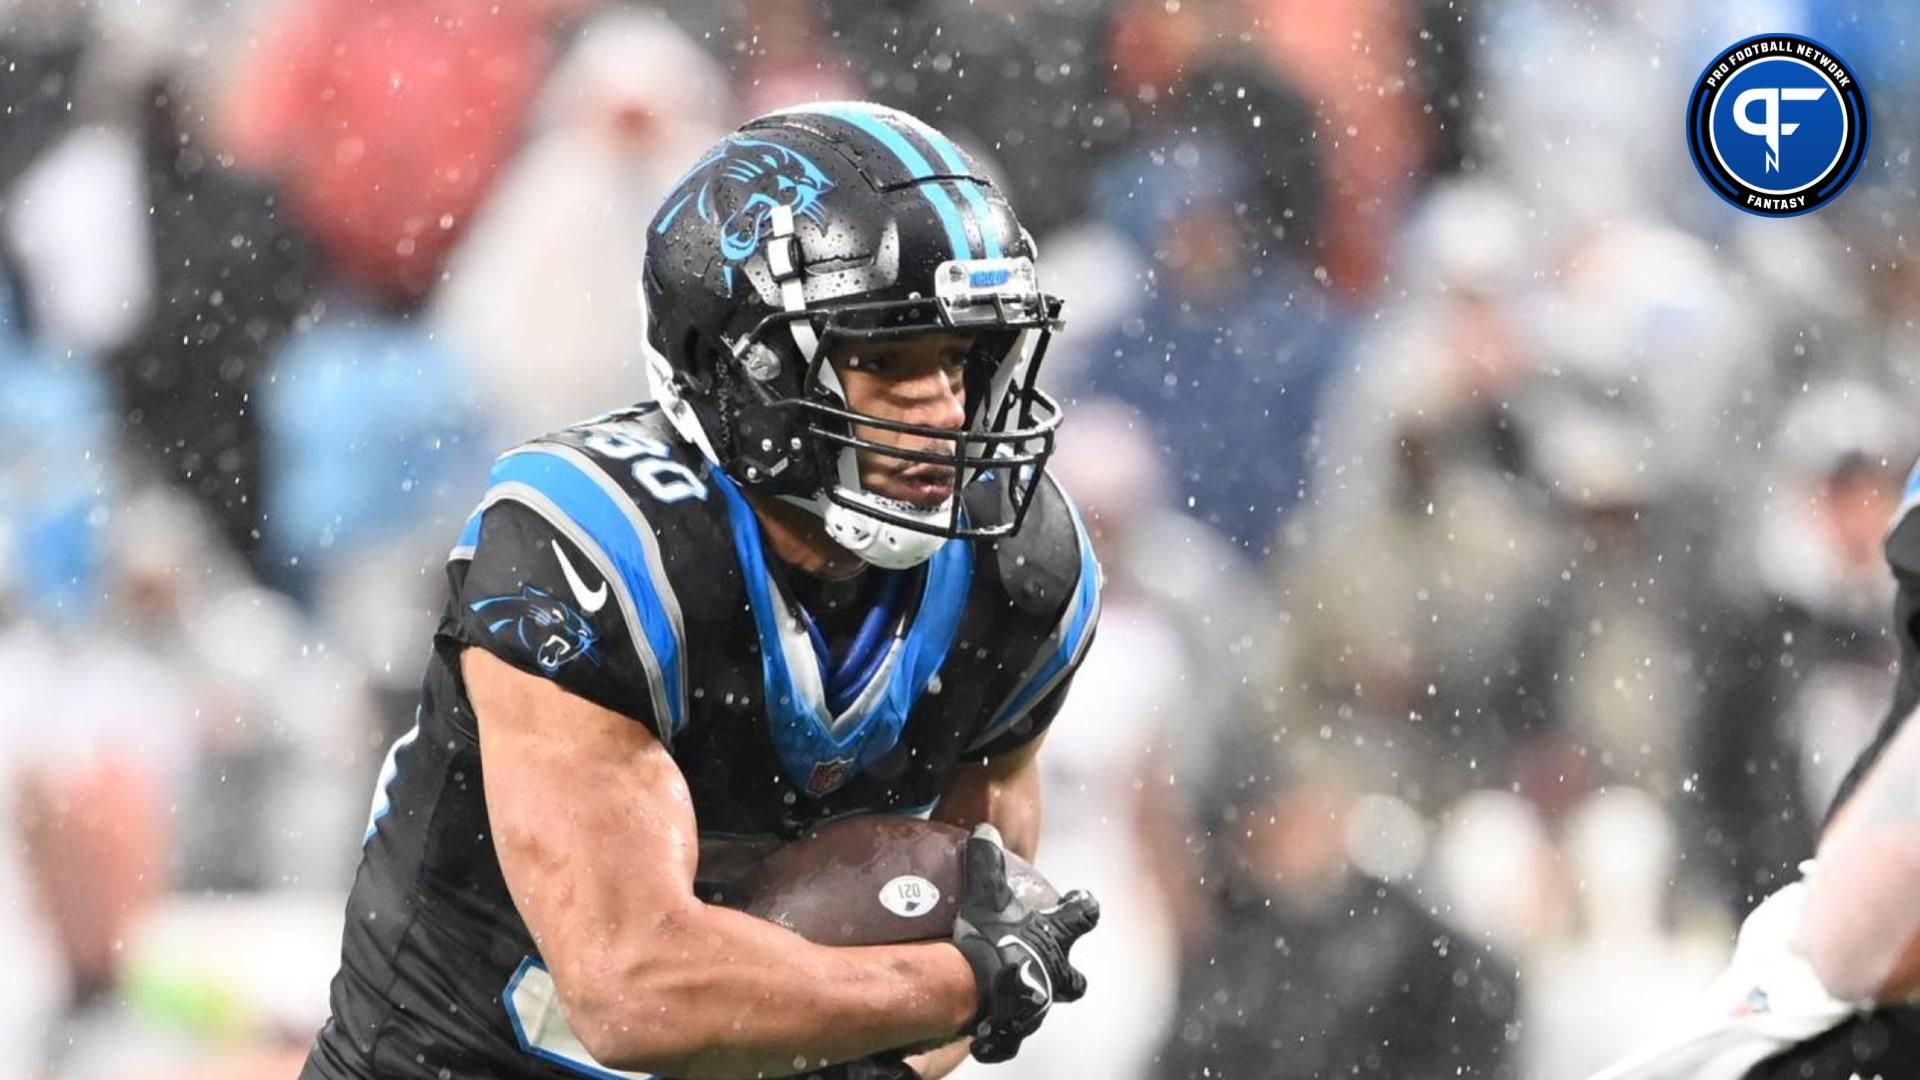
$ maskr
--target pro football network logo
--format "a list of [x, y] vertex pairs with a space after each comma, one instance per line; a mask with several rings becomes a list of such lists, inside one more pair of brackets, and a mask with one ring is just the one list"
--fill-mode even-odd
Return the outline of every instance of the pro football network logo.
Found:
[[1768, 34], [1745, 39], [1724, 50], [1706, 66], [1690, 98], [1687, 116], [1688, 147], [1697, 169], [1717, 195], [1744, 211], [1766, 217], [1792, 217], [1821, 207], [1839, 195], [1858, 172], [1868, 146], [1869, 118], [1865, 95], [1852, 69], [1829, 49], [1814, 40], [1793, 34]]

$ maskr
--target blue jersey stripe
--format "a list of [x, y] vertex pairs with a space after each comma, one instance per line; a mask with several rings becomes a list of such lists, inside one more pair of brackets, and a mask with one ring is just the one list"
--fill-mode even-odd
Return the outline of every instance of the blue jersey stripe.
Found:
[[849, 123], [872, 137], [893, 153], [919, 184], [919, 189], [939, 216], [955, 259], [971, 259], [971, 246], [966, 233], [963, 216], [951, 197], [938, 183], [926, 182], [929, 178], [939, 174], [920, 151], [873, 113], [854, 105], [829, 104], [811, 107], [811, 110]]
[[1100, 571], [1092, 550], [1086, 529], [1076, 508], [1062, 493], [1078, 536], [1081, 566], [1075, 593], [1059, 634], [1055, 651], [999, 711], [983, 733], [970, 746], [970, 750], [991, 741], [1026, 714], [1046, 691], [1050, 690], [1080, 657], [1098, 611]]
[[479, 540], [481, 525], [482, 510], [476, 509], [467, 519], [450, 558], [461, 558], [470, 557]]
[[684, 723], [684, 700], [680, 683], [681, 649], [674, 623], [661, 597], [671, 586], [654, 578], [644, 543], [633, 520], [613, 501], [613, 497], [575, 462], [559, 454], [543, 450], [527, 450], [503, 456], [496, 464], [491, 477], [493, 489], [516, 484], [539, 494], [605, 554], [617, 574], [616, 585], [638, 618], [645, 640], [634, 644], [647, 647], [660, 678], [669, 716], [659, 719], [669, 732], [677, 732]]
[[[868, 676], [887, 679], [859, 716], [829, 715], [824, 702], [803, 691], [794, 673], [781, 630], [782, 621], [792, 618], [784, 598], [774, 590], [766, 565], [765, 547], [755, 512], [723, 472], [714, 473], [715, 483], [727, 501], [731, 528], [749, 598], [748, 607], [758, 633], [769, 731], [776, 752], [794, 787], [812, 797], [821, 797], [895, 748], [915, 706], [951, 650], [970, 595], [973, 550], [967, 541], [948, 541], [928, 561], [919, 606], [898, 642], [899, 653], [890, 672]], [[815, 777], [833, 776], [825, 791], [815, 788]], [[808, 647], [805, 663], [818, 663]]]

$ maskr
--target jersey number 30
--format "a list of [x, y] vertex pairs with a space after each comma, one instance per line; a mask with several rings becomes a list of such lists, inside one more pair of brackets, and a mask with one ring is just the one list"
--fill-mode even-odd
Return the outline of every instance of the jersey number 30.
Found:
[[646, 433], [632, 421], [612, 421], [596, 426], [583, 442], [588, 449], [616, 461], [632, 461], [631, 470], [634, 479], [659, 502], [669, 505], [687, 498], [706, 499], [708, 488], [686, 465], [670, 459], [670, 448], [666, 443]]

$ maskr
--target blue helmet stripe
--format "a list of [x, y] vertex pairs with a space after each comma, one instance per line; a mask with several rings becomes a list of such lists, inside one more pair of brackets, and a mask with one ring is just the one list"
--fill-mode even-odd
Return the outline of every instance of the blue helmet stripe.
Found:
[[961, 212], [947, 192], [939, 184], [923, 182], [938, 174], [922, 153], [874, 114], [853, 105], [827, 104], [808, 109], [850, 124], [872, 137], [897, 157], [919, 186], [920, 190], [939, 216], [955, 259], [971, 259], [971, 249]]
[[[1000, 258], [1003, 254], [998, 236], [991, 227], [993, 219], [979, 184], [966, 179], [955, 183], [974, 218], [982, 241], [984, 258]], [[945, 135], [929, 125], [915, 121], [915, 130], [933, 149], [948, 173], [961, 176], [970, 175], [970, 170], [958, 147]]]
[[1003, 254], [999, 240], [991, 226], [993, 220], [990, 210], [978, 184], [970, 180], [955, 181], [975, 220], [983, 244], [984, 258], [1000, 258]]

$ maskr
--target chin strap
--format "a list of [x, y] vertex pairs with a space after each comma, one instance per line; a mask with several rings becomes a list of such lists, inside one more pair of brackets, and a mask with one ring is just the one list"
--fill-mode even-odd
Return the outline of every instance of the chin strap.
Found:
[[[909, 528], [879, 518], [821, 495], [807, 496], [780, 496], [784, 501], [804, 509], [820, 518], [830, 538], [838, 545], [872, 566], [888, 570], [910, 569], [929, 560], [949, 540], [945, 536]], [[842, 497], [873, 504], [891, 514], [908, 516], [924, 520], [930, 528], [939, 528], [951, 514], [950, 503], [930, 511], [863, 492], [841, 488], [838, 492]]]
[[680, 395], [671, 363], [643, 338], [641, 348], [653, 399], [658, 404], [677, 433], [694, 446], [711, 462], [717, 466], [719, 459], [702, 425], [690, 404]]

